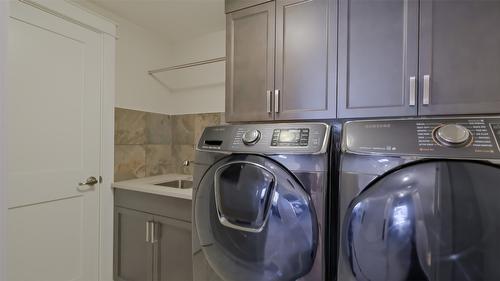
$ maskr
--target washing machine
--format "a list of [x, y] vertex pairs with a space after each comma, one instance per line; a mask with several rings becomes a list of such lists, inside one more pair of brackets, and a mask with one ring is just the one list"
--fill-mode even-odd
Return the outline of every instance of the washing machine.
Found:
[[382, 280], [500, 280], [500, 117], [471, 117], [356, 121], [345, 123], [340, 164], [339, 207], [341, 226], [338, 239], [340, 244], [337, 279], [342, 281], [363, 280], [377, 281]]
[[289, 281], [296, 280], [313, 281], [324, 280], [325, 270], [324, 248], [325, 230], [325, 208], [329, 177], [330, 143], [330, 126], [322, 123], [284, 123], [278, 124], [244, 124], [209, 127], [204, 130], [196, 149], [193, 197], [193, 277], [195, 281], [219, 280], [232, 281]]

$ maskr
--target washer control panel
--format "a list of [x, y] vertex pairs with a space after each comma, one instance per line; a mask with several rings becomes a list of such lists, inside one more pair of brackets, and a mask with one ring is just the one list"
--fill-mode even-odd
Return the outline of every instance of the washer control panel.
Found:
[[231, 125], [211, 127], [206, 128], [201, 137], [197, 147], [198, 150], [243, 153], [292, 154], [311, 154], [324, 153], [329, 143], [329, 138], [330, 126], [323, 123], [279, 123], [275, 124], [251, 124]]
[[343, 150], [355, 153], [374, 154], [430, 156], [435, 157], [475, 158], [494, 159], [500, 158], [500, 117], [470, 117], [411, 119], [383, 120], [356, 121], [346, 122], [343, 135]]
[[309, 140], [309, 128], [294, 128], [292, 129], [274, 129], [271, 144], [271, 146], [308, 146]]

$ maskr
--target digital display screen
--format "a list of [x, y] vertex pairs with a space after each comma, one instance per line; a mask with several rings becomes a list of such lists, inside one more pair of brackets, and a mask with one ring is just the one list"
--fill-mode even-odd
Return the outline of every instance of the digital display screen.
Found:
[[279, 136], [279, 142], [291, 143], [295, 143], [300, 141], [300, 130], [298, 129], [293, 129], [289, 130], [281, 130], [281, 132]]
[[491, 126], [493, 130], [495, 135], [498, 136], [500, 136], [500, 124], [498, 123], [492, 123]]
[[292, 129], [274, 129], [271, 144], [271, 146], [308, 146], [309, 140], [309, 129], [305, 128], [296, 128]]
[[500, 148], [500, 124], [498, 123], [491, 123], [490, 125], [493, 131], [493, 133], [497, 142], [498, 146], [499, 144], [499, 150]]

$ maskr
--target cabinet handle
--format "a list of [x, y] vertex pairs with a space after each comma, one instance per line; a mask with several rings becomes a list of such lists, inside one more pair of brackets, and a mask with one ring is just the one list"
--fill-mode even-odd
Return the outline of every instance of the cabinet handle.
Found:
[[266, 92], [267, 96], [266, 98], [267, 100], [266, 99], [267, 104], [266, 102], [267, 113], [271, 113], [272, 111], [272, 92], [271, 90], [267, 90]]
[[156, 226], [157, 223], [155, 222], [151, 222], [151, 243], [155, 243], [157, 242], [156, 231], [157, 231]]
[[415, 106], [416, 104], [416, 78], [415, 76], [411, 76], [410, 79], [410, 93], [409, 102], [409, 106]]
[[150, 221], [146, 221], [146, 242], [148, 242], [149, 244], [150, 240]]
[[279, 96], [280, 98], [280, 90], [275, 90], [274, 93], [274, 109], [275, 113], [278, 113], [279, 111], [279, 107], [280, 101]]
[[430, 103], [430, 75], [424, 75], [423, 78], [424, 78], [423, 93], [423, 105], [429, 105]]

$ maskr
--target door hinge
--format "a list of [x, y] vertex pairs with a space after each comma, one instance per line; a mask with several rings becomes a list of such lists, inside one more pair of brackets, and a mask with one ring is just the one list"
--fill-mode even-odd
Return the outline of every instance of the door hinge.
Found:
[[99, 183], [102, 183], [103, 181], [103, 180], [102, 176], [99, 176]]

